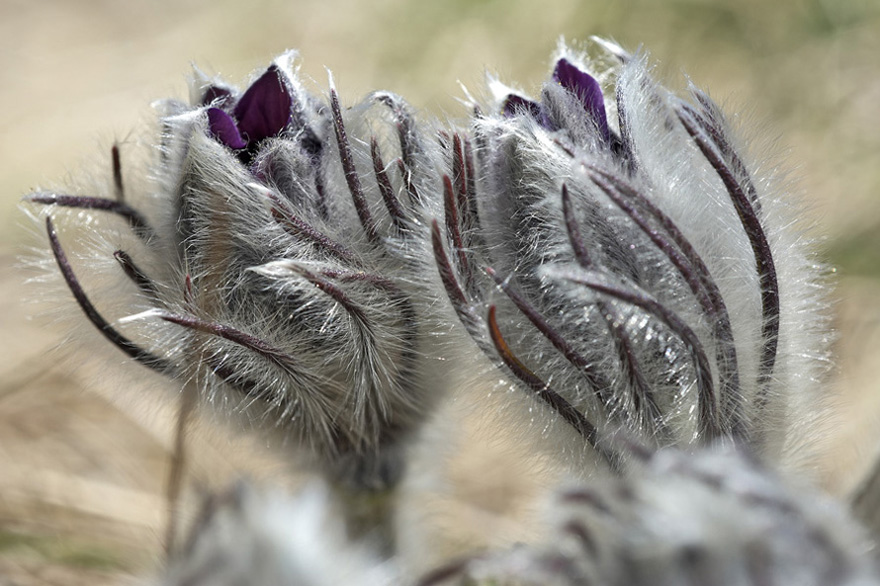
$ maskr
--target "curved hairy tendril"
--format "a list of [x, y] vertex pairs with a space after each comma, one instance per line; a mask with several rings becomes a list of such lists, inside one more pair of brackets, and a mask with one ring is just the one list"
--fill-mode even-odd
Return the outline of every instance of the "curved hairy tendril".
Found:
[[355, 253], [343, 245], [335, 241], [300, 218], [274, 193], [270, 189], [258, 184], [251, 185], [270, 200], [270, 212], [274, 220], [290, 235], [310, 241], [320, 249], [329, 253], [348, 264], [356, 264]]
[[762, 303], [762, 332], [763, 346], [759, 378], [759, 394], [756, 400], [756, 409], [760, 411], [767, 399], [767, 385], [771, 379], [776, 361], [778, 343], [780, 308], [779, 290], [776, 269], [771, 248], [755, 209], [749, 200], [749, 196], [737, 180], [734, 171], [723, 159], [717, 149], [713, 147], [708, 136], [697, 124], [689, 113], [679, 107], [677, 114], [679, 119], [702, 153], [714, 169], [727, 190], [753, 251], [760, 284], [760, 291]]
[[346, 132], [336, 91], [331, 86], [330, 95], [330, 100], [333, 123], [337, 140], [339, 155], [346, 182], [361, 224], [369, 240], [374, 244], [379, 244], [379, 236], [368, 206], [352, 156], [351, 147]]
[[728, 160], [731, 168], [741, 180], [749, 201], [758, 215], [762, 214], [762, 207], [756, 188], [744, 163], [725, 136], [722, 127], [723, 121], [718, 118], [722, 116], [716, 106], [706, 94], [701, 91], [693, 91], [693, 95], [702, 107], [702, 112], [685, 102], [679, 102], [679, 106], [696, 120], [709, 135], [718, 148], [724, 158]]
[[68, 287], [81, 309], [88, 319], [102, 334], [108, 340], [133, 359], [147, 367], [160, 373], [173, 376], [176, 370], [172, 363], [143, 349], [121, 334], [106, 321], [91, 302], [79, 282], [61, 245], [51, 218], [46, 217], [46, 227], [52, 252], [61, 273]]
[[153, 281], [146, 274], [134, 261], [128, 253], [122, 250], [116, 250], [113, 255], [126, 275], [138, 288], [145, 296], [154, 301], [158, 300], [157, 290]]
[[155, 233], [146, 218], [136, 209], [120, 201], [96, 197], [69, 195], [50, 193], [35, 193], [27, 197], [28, 201], [45, 205], [56, 205], [60, 207], [106, 211], [126, 219], [137, 234], [146, 240], [151, 239]]
[[372, 136], [370, 146], [374, 173], [379, 191], [394, 225], [396, 230], [401, 231], [404, 227], [404, 223], [406, 219], [406, 215], [400, 203], [395, 195], [389, 178], [386, 169], [377, 140]]
[[300, 275], [341, 306], [350, 315], [359, 322], [365, 326], [369, 327], [369, 322], [362, 308], [357, 305], [344, 291], [326, 279], [316, 274], [295, 262], [286, 262], [285, 267], [289, 270]]
[[454, 195], [452, 182], [449, 176], [443, 175], [444, 193], [444, 203], [446, 230], [452, 242], [452, 246], [457, 258], [460, 272], [464, 277], [464, 283], [466, 291], [473, 292], [476, 288], [472, 269], [468, 260], [462, 235], [459, 202]]
[[614, 458], [598, 441], [596, 428], [586, 417], [583, 413], [576, 409], [564, 398], [552, 389], [520, 361], [512, 352], [502, 335], [496, 319], [496, 306], [490, 305], [488, 311], [487, 322], [491, 339], [497, 351], [503, 362], [517, 378], [521, 380], [536, 396], [554, 410], [586, 440], [606, 461], [610, 466], [615, 467]]
[[[654, 399], [648, 382], [644, 376], [627, 331], [614, 307], [600, 299], [596, 306], [606, 325], [617, 350], [618, 358], [631, 389], [631, 399], [636, 413], [644, 412], [643, 423], [647, 425], [655, 425], [663, 427], [660, 410]], [[563, 183], [561, 192], [563, 217], [570, 243], [577, 262], [585, 270], [594, 270], [595, 266], [579, 230], [567, 186]]]
[[[297, 358], [261, 339], [229, 325], [203, 319], [190, 315], [182, 315], [159, 309], [154, 309], [126, 318], [127, 322], [149, 317], [156, 317], [164, 321], [178, 325], [185, 328], [229, 341], [266, 359], [294, 378], [299, 379], [297, 384], [312, 385], [320, 385], [322, 381], [306, 370], [299, 368]], [[235, 373], [229, 369], [217, 369], [212, 364], [212, 371], [223, 379], [228, 380], [235, 377]], [[248, 392], [249, 396], [254, 392]]]
[[461, 321], [469, 328], [476, 321], [469, 303], [456, 277], [455, 272], [444, 247], [438, 221], [434, 219], [431, 228], [432, 247], [436, 264], [446, 293]]
[[[688, 285], [710, 323], [716, 340], [716, 356], [725, 414], [731, 415], [733, 433], [743, 438], [747, 432], [741, 405], [742, 401], [737, 358], [729, 315], [720, 292], [709, 271], [697, 252], [668, 216], [634, 188], [606, 171], [597, 170], [592, 166], [589, 177], [615, 205], [624, 212], [669, 260]], [[670, 238], [652, 227], [646, 219], [629, 201], [645, 210], [663, 229]]]
[[114, 192], [115, 199], [120, 203], [124, 203], [125, 199], [125, 195], [120, 154], [120, 150], [118, 144], [114, 144], [111, 149], [112, 173], [113, 176]]
[[416, 158], [419, 147], [415, 138], [415, 122], [401, 99], [396, 95], [386, 92], [375, 92], [372, 97], [373, 101], [383, 104], [390, 110], [394, 118], [398, 134], [401, 156], [397, 161], [411, 205], [422, 203], [422, 197], [412, 180], [416, 163]]
[[225, 339], [252, 351], [276, 363], [280, 366], [285, 366], [296, 363], [296, 358], [256, 337], [231, 326], [186, 315], [177, 314], [158, 309], [148, 311], [143, 314], [129, 318], [152, 316], [189, 329]]
[[520, 311], [538, 330], [584, 377], [600, 401], [606, 408], [613, 404], [614, 396], [611, 384], [588, 360], [575, 350], [569, 342], [556, 330], [550, 325], [538, 311], [513, 289], [507, 279], [503, 279], [490, 267], [485, 267], [485, 271], [496, 283]]
[[726, 432], [718, 420], [717, 401], [708, 360], [699, 339], [690, 327], [673, 312], [650, 296], [634, 289], [616, 286], [595, 278], [586, 273], [560, 272], [560, 276], [565, 279], [642, 309], [659, 320], [672, 330], [687, 347], [693, 359], [698, 393], [700, 435], [706, 440], [719, 437]]

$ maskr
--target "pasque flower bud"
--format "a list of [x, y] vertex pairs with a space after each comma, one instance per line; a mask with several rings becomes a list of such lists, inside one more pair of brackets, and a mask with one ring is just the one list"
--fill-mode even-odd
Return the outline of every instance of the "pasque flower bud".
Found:
[[611, 431], [622, 429], [658, 446], [730, 438], [769, 458], [792, 457], [803, 447], [799, 426], [807, 425], [816, 406], [827, 341], [822, 276], [792, 215], [782, 180], [741, 141], [732, 124], [706, 94], [692, 87], [686, 99], [677, 96], [653, 80], [645, 58], [601, 41], [596, 59], [561, 46], [551, 75], [535, 101], [492, 80], [493, 102], [477, 109], [465, 146], [472, 142], [473, 172], [453, 173], [470, 181], [453, 182], [447, 197], [446, 242], [453, 252], [436, 254], [450, 300], [477, 345], [580, 431], [599, 451]]
[[[141, 364], [177, 379], [197, 381], [207, 402], [247, 412], [311, 448], [320, 458], [346, 475], [395, 476], [395, 470], [382, 470], [378, 454], [411, 432], [437, 397], [424, 369], [431, 351], [424, 339], [434, 311], [430, 302], [437, 272], [424, 248], [430, 197], [439, 183], [434, 165], [434, 140], [424, 138], [405, 101], [390, 93], [374, 93], [350, 111], [344, 111], [332, 85], [326, 99], [307, 93], [293, 71], [293, 54], [282, 55], [243, 92], [197, 74], [191, 104], [170, 100], [158, 104], [161, 138], [149, 175], [154, 178], [146, 194], [127, 194], [124, 200], [43, 192], [32, 194], [29, 201], [85, 211], [107, 240], [134, 240], [135, 253], [122, 249], [111, 251], [132, 283], [117, 295], [131, 296], [131, 312], [115, 326], [107, 321], [82, 287], [72, 265], [50, 217], [46, 218], [52, 250], [66, 281], [89, 319], [109, 340]], [[107, 217], [108, 212], [127, 220], [128, 227]]]

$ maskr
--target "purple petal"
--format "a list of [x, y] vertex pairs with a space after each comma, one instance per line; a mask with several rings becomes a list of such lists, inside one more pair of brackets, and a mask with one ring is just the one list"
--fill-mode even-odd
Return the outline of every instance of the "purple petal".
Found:
[[213, 85], [209, 85], [204, 91], [201, 101], [201, 106], [207, 106], [211, 105], [218, 106], [226, 106], [232, 97], [232, 93], [229, 89]]
[[234, 110], [235, 117], [238, 121], [238, 129], [245, 137], [248, 143], [255, 143], [265, 138], [276, 136], [287, 126], [291, 118], [291, 112], [292, 100], [288, 89], [277, 67], [273, 64], [258, 80], [254, 82], [240, 98]]
[[207, 112], [209, 123], [209, 131], [219, 142], [233, 149], [242, 149], [246, 147], [247, 143], [242, 137], [232, 117], [221, 109], [217, 108], [209, 108]]
[[521, 114], [526, 114], [530, 116], [546, 129], [551, 130], [555, 129], [550, 121], [544, 108], [540, 104], [522, 96], [515, 94], [509, 94], [502, 105], [502, 113], [505, 118], [509, 118]]
[[554, 80], [567, 90], [575, 94], [581, 101], [586, 112], [593, 120], [606, 142], [610, 139], [603, 94], [600, 85], [593, 77], [577, 68], [563, 57], [557, 63], [553, 75]]
[[538, 103], [516, 94], [509, 94], [503, 103], [502, 110], [504, 117], [508, 118], [520, 114], [527, 114], [536, 120], [540, 119], [541, 111], [541, 107]]

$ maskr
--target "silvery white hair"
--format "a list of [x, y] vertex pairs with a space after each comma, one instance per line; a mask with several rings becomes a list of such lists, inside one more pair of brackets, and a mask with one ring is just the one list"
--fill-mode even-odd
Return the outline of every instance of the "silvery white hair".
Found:
[[651, 454], [630, 474], [587, 485], [564, 488], [557, 493], [549, 512], [553, 529], [550, 536], [539, 544], [476, 556], [447, 569], [449, 578], [438, 579], [431, 584], [538, 584], [623, 586], [658, 585], [836, 585], [877, 584], [877, 569], [864, 532], [851, 521], [843, 506], [808, 488], [788, 484], [757, 461], [729, 449], [706, 450], [694, 453], [668, 449]]
[[[195, 389], [202, 402], [249, 416], [254, 424], [272, 428], [311, 454], [327, 482], [367, 493], [396, 488], [423, 427], [462, 380], [489, 380], [493, 393], [535, 401], [521, 433], [540, 435], [578, 457], [567, 462], [584, 485], [560, 490], [552, 508], [557, 533], [512, 551], [476, 552], [422, 577], [423, 583], [630, 584], [765, 584], [878, 583], [866, 537], [841, 509], [813, 502], [783, 476], [808, 460], [823, 405], [822, 380], [828, 361], [827, 285], [775, 165], [760, 156], [707, 94], [691, 86], [683, 98], [654, 81], [647, 57], [597, 39], [587, 53], [561, 45], [537, 98], [490, 78], [487, 99], [471, 101], [468, 121], [456, 124], [420, 118], [401, 97], [381, 91], [344, 110], [332, 82], [325, 97], [308, 91], [295, 71], [293, 52], [280, 56], [244, 90], [196, 72], [189, 104], [171, 99], [158, 104], [160, 137], [141, 188], [124, 179], [117, 149], [110, 194], [36, 191], [27, 200], [43, 205], [49, 248], [67, 286], [92, 325], [133, 361]], [[400, 569], [414, 566], [394, 555], [393, 538], [375, 554], [346, 539], [323, 487], [289, 499], [242, 487], [211, 506], [171, 565], [166, 583], [408, 583]], [[65, 216], [81, 226], [80, 239], [97, 238], [90, 261], [73, 263], [55, 221]], [[118, 275], [129, 281], [97, 295], [84, 288], [78, 273], [99, 270], [102, 256], [116, 260]], [[92, 300], [111, 297], [125, 309], [114, 325]]]
[[294, 496], [275, 491], [262, 492], [247, 484], [240, 483], [225, 492], [207, 499], [187, 541], [167, 570], [163, 583], [180, 585], [293, 584], [307, 586], [330, 586], [342, 584], [360, 584], [364, 586], [391, 586], [398, 578], [391, 563], [383, 563], [365, 545], [349, 543], [343, 518], [334, 508], [330, 491], [322, 484], [309, 485]]

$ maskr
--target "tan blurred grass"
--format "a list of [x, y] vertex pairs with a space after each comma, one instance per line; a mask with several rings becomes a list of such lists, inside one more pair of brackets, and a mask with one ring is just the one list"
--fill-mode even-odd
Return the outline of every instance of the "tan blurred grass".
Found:
[[[162, 520], [156, 512], [167, 456], [170, 407], [113, 401], [113, 384], [93, 367], [76, 370], [56, 366], [50, 350], [62, 337], [24, 319], [18, 283], [22, 277], [12, 269], [16, 246], [26, 238], [16, 206], [19, 196], [40, 184], [57, 181], [84, 160], [103, 156], [97, 145], [124, 138], [150, 114], [146, 106], [154, 98], [186, 95], [185, 76], [192, 61], [237, 81], [283, 49], [299, 48], [305, 72], [323, 86], [330, 66], [342, 94], [352, 101], [377, 86], [402, 93], [416, 106], [443, 116], [459, 116], [457, 81], [479, 88], [485, 66], [528, 87], [540, 83], [559, 35], [581, 40], [592, 34], [611, 36], [631, 49], [643, 43], [662, 64], [660, 71], [682, 87], [682, 71], [734, 108], [744, 109], [780, 134], [815, 218], [827, 236], [824, 246], [841, 270], [839, 368], [833, 386], [842, 394], [840, 433], [828, 440], [827, 484], [838, 491], [851, 486], [880, 439], [875, 429], [880, 408], [880, 304], [878, 227], [880, 223], [880, 59], [880, 7], [872, 0], [679, 0], [660, 3], [647, 0], [531, 2], [527, 0], [430, 3], [403, 0], [306, 2], [164, 1], [157, 2], [5, 0], [0, 6], [0, 138], [2, 224], [0, 258], [2, 356], [0, 370], [0, 583], [26, 583], [116, 580], [120, 573], [147, 566], [157, 550]], [[238, 448], [249, 455], [224, 457], [229, 439], [204, 440], [203, 454], [222, 478], [233, 475], [257, 449]], [[251, 468], [273, 470], [284, 465], [266, 460]]]

